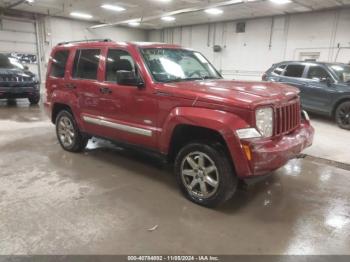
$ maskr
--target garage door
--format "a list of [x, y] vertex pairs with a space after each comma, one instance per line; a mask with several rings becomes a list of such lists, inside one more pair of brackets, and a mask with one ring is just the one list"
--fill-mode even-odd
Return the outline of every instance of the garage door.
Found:
[[0, 17], [0, 53], [4, 53], [9, 54], [17, 58], [23, 63], [27, 65], [32, 72], [38, 75], [37, 52], [37, 46], [35, 25], [34, 21], [25, 21]]

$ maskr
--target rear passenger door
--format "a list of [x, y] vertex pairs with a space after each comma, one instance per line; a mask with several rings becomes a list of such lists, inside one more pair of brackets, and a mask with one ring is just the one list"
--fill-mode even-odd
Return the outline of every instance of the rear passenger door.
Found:
[[304, 64], [288, 64], [284, 71], [283, 76], [280, 77], [280, 82], [286, 84], [291, 85], [298, 88], [300, 90], [300, 94], [301, 100], [303, 107], [307, 108], [309, 106], [309, 102], [306, 97], [305, 94], [305, 86], [306, 88], [305, 80], [304, 76], [305, 78], [306, 65]]
[[92, 49], [76, 49], [73, 64], [71, 71], [71, 76], [67, 79], [66, 88], [72, 90], [75, 94], [77, 98], [77, 110], [80, 114], [80, 118], [84, 131], [93, 135], [104, 136], [108, 133], [106, 129], [95, 124], [90, 120], [95, 118], [95, 116], [99, 116], [103, 117], [105, 111], [104, 106], [100, 99], [102, 86], [101, 83], [101, 60], [101, 56], [102, 50], [98, 48]]

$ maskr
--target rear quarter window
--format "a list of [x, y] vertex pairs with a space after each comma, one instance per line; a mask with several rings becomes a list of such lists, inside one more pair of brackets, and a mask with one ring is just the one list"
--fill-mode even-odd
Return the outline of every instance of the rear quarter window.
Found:
[[277, 67], [273, 70], [273, 71], [274, 74], [278, 75], [282, 75], [282, 74], [284, 71], [286, 67], [286, 65], [281, 65]]
[[50, 76], [59, 78], [63, 78], [65, 74], [66, 66], [69, 55], [69, 50], [63, 50], [61, 51], [57, 51], [51, 59], [51, 67]]

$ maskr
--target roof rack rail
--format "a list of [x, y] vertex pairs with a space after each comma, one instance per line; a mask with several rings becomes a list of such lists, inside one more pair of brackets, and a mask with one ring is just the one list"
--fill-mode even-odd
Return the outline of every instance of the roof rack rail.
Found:
[[110, 39], [87, 39], [83, 40], [71, 41], [62, 42], [58, 43], [58, 46], [67, 44], [76, 43], [81, 43], [96, 42], [112, 42], [112, 40]]

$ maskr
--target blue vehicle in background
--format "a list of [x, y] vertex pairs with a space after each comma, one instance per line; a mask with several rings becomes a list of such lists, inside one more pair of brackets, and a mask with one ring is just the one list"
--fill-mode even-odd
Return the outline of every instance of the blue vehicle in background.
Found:
[[286, 61], [274, 65], [263, 75], [262, 80], [282, 83], [296, 87], [300, 90], [300, 94], [303, 108], [307, 111], [327, 116], [334, 118], [339, 126], [344, 129], [350, 130], [350, 66], [346, 64], [336, 63], [326, 63], [310, 61]]

